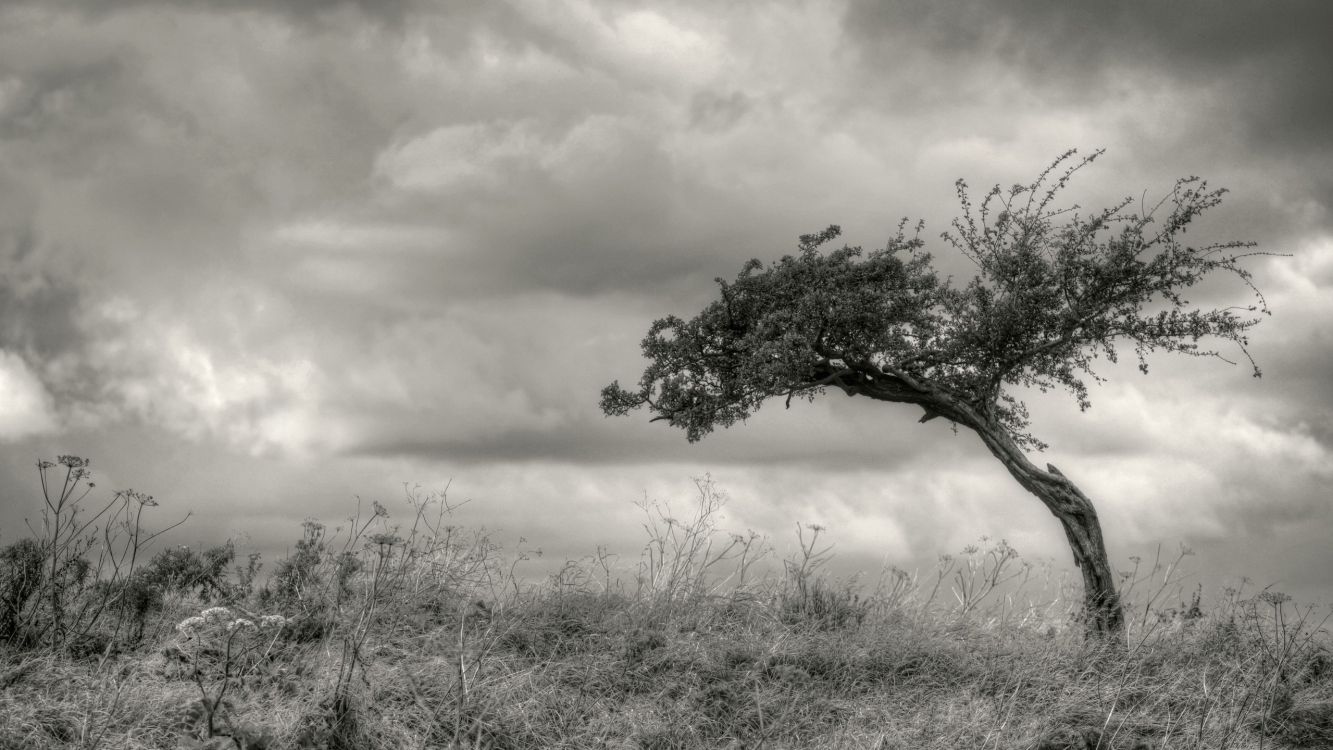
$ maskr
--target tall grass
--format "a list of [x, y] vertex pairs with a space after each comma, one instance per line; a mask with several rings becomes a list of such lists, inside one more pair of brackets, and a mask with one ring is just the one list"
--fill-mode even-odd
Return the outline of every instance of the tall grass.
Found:
[[[52, 556], [100, 558], [104, 536], [75, 544], [67, 532], [21, 540], [0, 551], [0, 636], [0, 749], [11, 748], [1044, 748], [1333, 748], [1333, 663], [1325, 613], [1270, 590], [1227, 589], [1212, 596], [1182, 587], [1179, 571], [1184, 558], [1134, 563], [1121, 581], [1131, 621], [1128, 651], [1105, 651], [1082, 640], [1077, 596], [1063, 577], [1026, 562], [1004, 541], [981, 540], [920, 574], [889, 568], [872, 579], [835, 580], [827, 574], [829, 530], [799, 525], [791, 553], [780, 561], [770, 540], [717, 528], [725, 496], [704, 478], [687, 509], [645, 501], [642, 555], [625, 564], [602, 548], [566, 564], [545, 580], [527, 582], [519, 574], [525, 552], [500, 548], [485, 531], [457, 526], [449, 496], [409, 489], [397, 511], [373, 502], [334, 529], [308, 520], [293, 551], [261, 584], [256, 557], [237, 565], [229, 545], [198, 553], [177, 548], [110, 569], [104, 580], [141, 582], [143, 604], [124, 611], [125, 588], [72, 577], [50, 576]], [[79, 625], [99, 648], [72, 648], [68, 623], [61, 638], [45, 632], [56, 620]], [[91, 621], [70, 613], [123, 611]]]

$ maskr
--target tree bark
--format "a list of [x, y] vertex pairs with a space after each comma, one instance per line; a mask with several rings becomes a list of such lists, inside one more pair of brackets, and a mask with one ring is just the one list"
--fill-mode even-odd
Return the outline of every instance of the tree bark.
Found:
[[942, 416], [977, 433], [988, 449], [1020, 484], [1039, 499], [1061, 523], [1083, 578], [1085, 623], [1089, 637], [1126, 647], [1125, 618], [1096, 511], [1090, 499], [1051, 464], [1045, 471], [1033, 464], [1001, 425], [985, 416], [959, 397], [902, 373], [889, 373], [863, 366], [853, 376], [843, 377], [839, 372], [831, 375], [835, 385], [850, 396], [861, 395], [880, 401], [914, 404], [926, 410], [921, 423]]
[[1001, 427], [983, 422], [972, 426], [990, 451], [1022, 486], [1034, 495], [1056, 516], [1066, 533], [1075, 562], [1082, 574], [1084, 589], [1084, 606], [1088, 636], [1125, 646], [1126, 641], [1124, 613], [1116, 586], [1115, 575], [1110, 565], [1097, 513], [1090, 499], [1085, 495], [1053, 465], [1047, 463], [1047, 471], [1034, 465]]

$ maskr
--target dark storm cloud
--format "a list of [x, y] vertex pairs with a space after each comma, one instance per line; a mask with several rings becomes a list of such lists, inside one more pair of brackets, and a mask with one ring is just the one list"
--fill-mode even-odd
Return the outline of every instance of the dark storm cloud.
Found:
[[[0, 435], [32, 458], [67, 451], [113, 456], [123, 475], [143, 476], [239, 528], [272, 514], [328, 516], [328, 498], [457, 474], [520, 521], [542, 516], [554, 535], [640, 493], [717, 465], [775, 530], [828, 512], [861, 534], [859, 550], [883, 547], [883, 529], [933, 555], [988, 529], [1061, 544], [1051, 518], [1014, 514], [1007, 501], [1041, 512], [976, 440], [911, 411], [833, 395], [787, 412], [774, 402], [749, 423], [694, 443], [644, 414], [603, 420], [596, 403], [601, 386], [642, 373], [639, 340], [654, 317], [697, 312], [750, 256], [768, 260], [793, 251], [796, 235], [841, 223], [851, 244], [879, 245], [902, 213], [929, 219], [926, 235], [943, 271], [961, 280], [973, 270], [935, 239], [954, 211], [953, 178], [984, 186], [1027, 180], [1067, 146], [1112, 148], [1076, 189], [1160, 197], [1178, 174], [1199, 173], [1235, 190], [1200, 234], [1254, 240], [1299, 255], [1293, 268], [1256, 267], [1276, 316], [1256, 332], [1256, 353], [1268, 376], [1257, 388], [1243, 368], [1159, 368], [1094, 392], [1090, 415], [1052, 394], [1059, 408], [1035, 410], [1051, 461], [1088, 484], [1117, 540], [1268, 533], [1263, 502], [1275, 504], [1284, 523], [1301, 523], [1322, 485], [1330, 342], [1320, 332], [1332, 277], [1312, 228], [1327, 220], [1329, 148], [1322, 133], [1330, 68], [1319, 5], [1067, 5], [1030, 2], [910, 4], [831, 3], [307, 2], [122, 0], [118, 2], [4, 4], [0, 21], [0, 376], [26, 389], [27, 405]], [[48, 405], [78, 406], [89, 419], [60, 431]], [[156, 454], [192, 457], [190, 471], [152, 462]], [[1228, 284], [1223, 305], [1247, 301], [1244, 288]], [[1265, 496], [1266, 472], [1289, 478]], [[205, 474], [206, 492], [179, 486]]]
[[[408, 199], [421, 214], [432, 214], [452, 236], [438, 254], [397, 260], [414, 266], [399, 275], [414, 295], [427, 294], [427, 285], [464, 295], [543, 289], [586, 295], [618, 290], [663, 295], [676, 281], [695, 275], [707, 260], [736, 247], [736, 232], [723, 217], [750, 212], [734, 199], [679, 173], [651, 133], [632, 121], [608, 116], [591, 118], [555, 132], [519, 124], [484, 130], [471, 125], [450, 126], [421, 136], [381, 155], [380, 167], [398, 187], [417, 193]], [[458, 166], [469, 156], [492, 168], [475, 174]], [[708, 277], [691, 279], [695, 284], [711, 282]]]
[[82, 291], [75, 282], [62, 276], [60, 268], [48, 265], [47, 241], [32, 214], [38, 204], [21, 180], [0, 166], [0, 349], [22, 354], [29, 362], [41, 362], [80, 348], [85, 339], [74, 320], [83, 302]]
[[35, 361], [46, 361], [62, 353], [79, 349], [85, 339], [73, 317], [83, 301], [79, 290], [49, 277], [28, 279], [29, 283], [22, 286], [10, 281], [0, 283], [0, 348], [24, 353]]
[[98, 168], [104, 160], [103, 148], [108, 142], [116, 143], [132, 133], [114, 113], [123, 111], [126, 99], [143, 102], [145, 92], [134, 84], [126, 51], [98, 41], [57, 51], [43, 47], [21, 29], [13, 27], [5, 36], [11, 40], [0, 53], [0, 104], [0, 141], [12, 155], [0, 168], [10, 175], [6, 183], [21, 181], [16, 174], [35, 164], [57, 178], [81, 177]]
[[54, 3], [44, 0], [18, 0], [18, 5], [32, 5], [57, 6], [97, 19], [127, 10], [148, 9], [161, 9], [188, 10], [219, 13], [223, 12], [252, 11], [266, 13], [294, 20], [317, 22], [331, 13], [344, 10], [355, 10], [365, 18], [398, 25], [419, 4], [419, 0], [280, 0], [276, 2], [268, 0], [100, 0], [90, 3], [79, 0], [58, 0]]
[[110, 54], [93, 59], [55, 60], [32, 66], [23, 71], [23, 79], [8, 93], [6, 110], [0, 117], [0, 138], [35, 140], [54, 129], [87, 124], [91, 116], [115, 105], [115, 84], [123, 72], [123, 63]]
[[725, 94], [715, 91], [699, 91], [690, 101], [690, 123], [695, 127], [713, 130], [729, 128], [754, 107], [751, 98], [741, 91], [732, 91]]
[[852, 2], [844, 21], [848, 33], [878, 59], [891, 59], [895, 43], [909, 38], [937, 55], [942, 61], [958, 65], [995, 64], [1020, 68], [1029, 76], [1025, 82], [1036, 89], [1058, 87], [1092, 98], [1109, 95], [1125, 70], [1164, 75], [1195, 84], [1217, 83], [1235, 84], [1255, 97], [1239, 103], [1259, 114], [1262, 101], [1280, 103], [1286, 112], [1272, 114], [1305, 139], [1300, 145], [1328, 145], [1318, 118], [1333, 113], [1333, 93], [1328, 85], [1333, 54], [1327, 42], [1327, 31], [1333, 24], [1333, 6], [1319, 0], [1272, 3], [1186, 1], [1167, 3], [1138, 0], [1109, 4], [1068, 3], [1057, 0], [950, 0], [930, 3]]
[[1017, 72], [1026, 88], [1052, 105], [1113, 101], [1131, 91], [1172, 86], [1182, 93], [1169, 144], [1144, 141], [1142, 159], [1181, 149], [1204, 152], [1203, 165], [1247, 165], [1269, 158], [1297, 184], [1282, 186], [1284, 193], [1316, 201], [1326, 222], [1333, 221], [1332, 141], [1327, 124], [1333, 120], [1333, 46], [1328, 43], [1328, 29], [1333, 28], [1333, 4], [1317, 0], [1277, 3], [1225, 2], [1173, 2], [1069, 3], [1056, 0], [961, 0], [926, 3], [885, 3], [856, 0], [848, 6], [845, 27], [873, 67], [889, 66], [922, 49], [933, 63], [918, 87], [947, 90], [975, 71], [997, 69]]

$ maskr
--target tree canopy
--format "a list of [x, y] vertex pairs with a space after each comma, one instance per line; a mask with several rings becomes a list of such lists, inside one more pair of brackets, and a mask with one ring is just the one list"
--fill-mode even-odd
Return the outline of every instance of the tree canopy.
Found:
[[[923, 422], [941, 416], [976, 433], [1019, 484], [1041, 500], [1062, 525], [1083, 578], [1088, 633], [1124, 642], [1124, 615], [1096, 511], [1090, 499], [1059, 469], [1034, 465], [1024, 451], [1046, 447], [1031, 431], [1023, 394], [1030, 389], [1068, 391], [1083, 410], [1090, 406], [1087, 382], [1101, 380], [1095, 368], [1101, 358], [1113, 362], [1130, 346], [1146, 374], [1149, 354], [1156, 351], [1228, 359], [1213, 343], [1230, 344], [1259, 376], [1245, 335], [1269, 310], [1241, 261], [1254, 254], [1246, 242], [1187, 245], [1183, 238], [1192, 220], [1220, 204], [1223, 194], [1195, 176], [1178, 180], [1167, 197], [1134, 213], [1132, 197], [1090, 214], [1053, 205], [1074, 174], [1100, 156], [1100, 151], [1079, 160], [1072, 151], [1064, 153], [1031, 184], [992, 189], [974, 206], [965, 181], [956, 182], [962, 213], [941, 237], [973, 263], [977, 273], [961, 285], [939, 274], [920, 237], [921, 223], [909, 237], [903, 222], [885, 247], [867, 253], [858, 247], [820, 250], [841, 235], [837, 225], [799, 239], [798, 252], [770, 264], [749, 260], [733, 282], [718, 279], [721, 295], [691, 320], [670, 316], [654, 321], [641, 346], [649, 363], [635, 390], [614, 382], [602, 390], [601, 407], [607, 415], [623, 415], [643, 406], [694, 440], [746, 418], [772, 397], [813, 399], [829, 388], [881, 401], [914, 404], [924, 409]], [[1249, 306], [1210, 307], [1191, 304], [1185, 292], [1216, 272], [1237, 277], [1255, 296]]]
[[[940, 275], [924, 247], [919, 223], [909, 237], [905, 220], [885, 247], [867, 252], [858, 247], [821, 250], [841, 234], [837, 225], [800, 238], [797, 252], [767, 265], [757, 259], [747, 262], [733, 282], [718, 278], [720, 296], [689, 321], [672, 315], [655, 321], [641, 345], [649, 364], [634, 390], [613, 383], [602, 390], [601, 407], [607, 415], [622, 415], [643, 406], [694, 440], [746, 418], [772, 397], [812, 399], [830, 387], [855, 395], [922, 405], [926, 419], [942, 415], [968, 424], [972, 417], [1003, 429], [1020, 447], [1045, 448], [1030, 431], [1026, 406], [1017, 394], [1026, 388], [1067, 390], [1083, 410], [1090, 405], [1087, 382], [1101, 380], [1094, 367], [1100, 357], [1115, 363], [1124, 347], [1131, 347], [1144, 373], [1154, 350], [1232, 360], [1202, 340], [1229, 343], [1259, 376], [1245, 334], [1268, 310], [1242, 262], [1253, 244], [1232, 241], [1191, 247], [1183, 240], [1190, 222], [1220, 203], [1225, 192], [1194, 176], [1178, 180], [1169, 195], [1153, 206], [1134, 213], [1132, 197], [1101, 210], [1082, 214], [1078, 206], [1055, 208], [1054, 200], [1076, 173], [1103, 153], [1078, 158], [1069, 150], [1030, 184], [991, 189], [976, 206], [963, 179], [955, 183], [963, 212], [941, 237], [975, 264], [977, 274], [962, 285]], [[1236, 276], [1254, 293], [1254, 303], [1243, 307], [1200, 308], [1184, 297], [1185, 291], [1218, 270]], [[966, 407], [967, 414], [955, 413], [950, 404]]]

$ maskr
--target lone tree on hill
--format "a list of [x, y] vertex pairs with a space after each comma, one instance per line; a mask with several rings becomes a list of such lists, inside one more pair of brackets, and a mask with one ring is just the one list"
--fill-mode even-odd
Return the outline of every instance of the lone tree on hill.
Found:
[[[1206, 336], [1231, 343], [1259, 376], [1245, 334], [1269, 309], [1242, 263], [1253, 243], [1233, 242], [1192, 247], [1181, 242], [1190, 221], [1221, 202], [1223, 192], [1194, 177], [1178, 180], [1171, 194], [1150, 210], [1130, 211], [1131, 198], [1089, 215], [1051, 204], [1075, 173], [1103, 152], [1076, 160], [1072, 150], [1059, 157], [1031, 185], [992, 189], [976, 208], [962, 179], [955, 184], [963, 213], [941, 237], [975, 263], [977, 275], [961, 287], [940, 276], [918, 233], [906, 237], [903, 223], [885, 248], [865, 253], [857, 246], [822, 252], [818, 249], [841, 234], [837, 226], [800, 238], [797, 252], [767, 266], [757, 259], [746, 263], [733, 283], [719, 278], [720, 297], [689, 321], [670, 315], [653, 323], [641, 346], [650, 363], [633, 391], [614, 382], [601, 392], [601, 409], [616, 416], [647, 405], [654, 418], [685, 430], [690, 442], [746, 418], [771, 397], [812, 399], [830, 388], [876, 400], [917, 405], [924, 410], [921, 423], [940, 417], [973, 431], [1020, 485], [1039, 498], [1061, 523], [1083, 577], [1088, 634], [1124, 643], [1124, 616], [1097, 515], [1090, 498], [1052, 464], [1041, 470], [1024, 452], [1047, 447], [1030, 432], [1022, 390], [1065, 388], [1085, 411], [1090, 405], [1085, 378], [1101, 382], [1092, 365], [1101, 356], [1115, 363], [1119, 346], [1132, 343], [1141, 371], [1147, 372], [1146, 354], [1159, 350], [1232, 361], [1199, 343]], [[1216, 271], [1234, 274], [1254, 293], [1254, 305], [1213, 309], [1194, 307], [1182, 292]], [[1165, 217], [1153, 217], [1169, 204]]]

